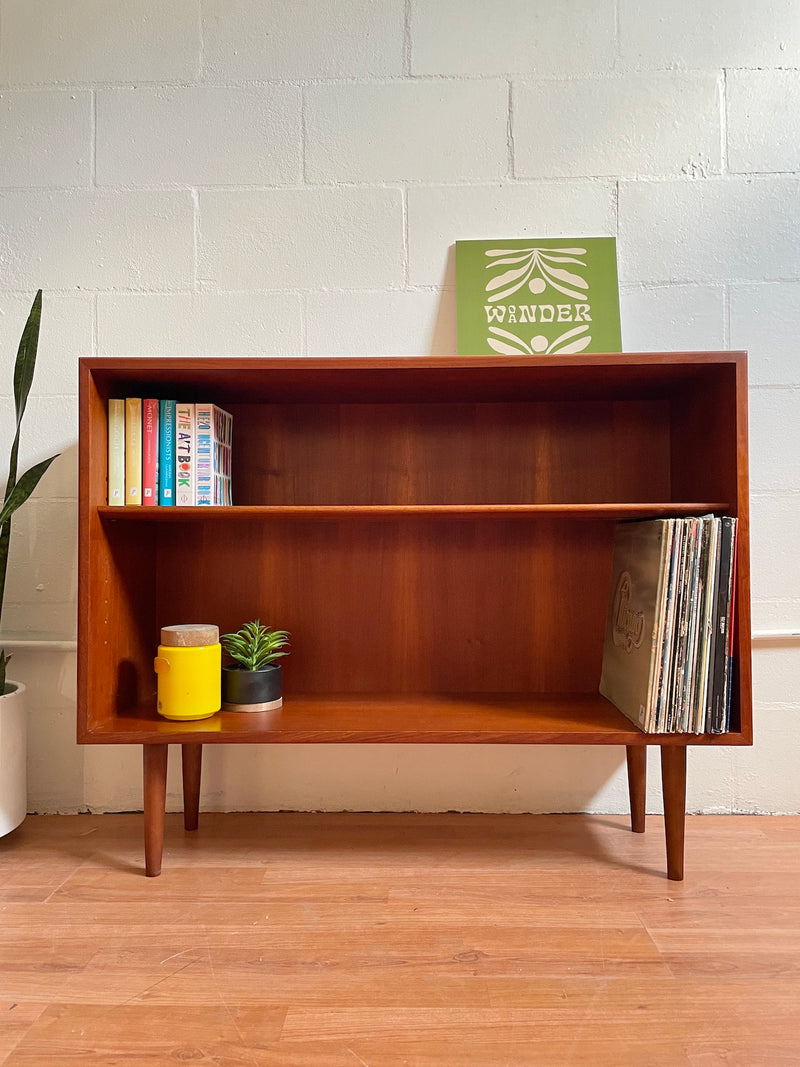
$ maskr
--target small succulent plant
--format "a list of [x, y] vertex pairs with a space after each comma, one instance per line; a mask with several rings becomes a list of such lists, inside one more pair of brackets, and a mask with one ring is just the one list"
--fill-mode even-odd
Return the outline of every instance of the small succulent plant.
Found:
[[222, 635], [220, 639], [222, 646], [229, 656], [246, 669], [254, 671], [262, 670], [279, 658], [289, 654], [282, 650], [289, 644], [289, 633], [284, 630], [274, 630], [264, 626], [257, 619], [247, 623], [237, 632]]

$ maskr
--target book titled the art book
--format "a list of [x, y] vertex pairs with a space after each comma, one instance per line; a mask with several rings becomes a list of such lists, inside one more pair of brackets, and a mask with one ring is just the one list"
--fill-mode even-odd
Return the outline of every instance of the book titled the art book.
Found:
[[177, 402], [176, 406], [175, 425], [175, 505], [180, 506], [193, 506], [195, 502], [196, 469], [195, 438], [195, 404]]
[[556, 355], [622, 351], [615, 238], [605, 237], [584, 238], [533, 238], [456, 241], [456, 281], [459, 354]]

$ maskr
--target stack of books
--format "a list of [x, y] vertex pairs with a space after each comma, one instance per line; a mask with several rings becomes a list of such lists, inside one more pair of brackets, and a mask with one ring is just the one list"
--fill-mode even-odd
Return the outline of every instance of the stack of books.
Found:
[[211, 403], [185, 403], [162, 399], [131, 397], [108, 400], [108, 504], [116, 506], [195, 506], [228, 505], [232, 503], [231, 482], [232, 415]]
[[730, 517], [703, 516], [619, 523], [615, 534], [611, 589], [605, 634], [600, 691], [645, 733], [726, 733], [730, 727], [730, 696], [733, 649], [733, 609], [738, 519]]

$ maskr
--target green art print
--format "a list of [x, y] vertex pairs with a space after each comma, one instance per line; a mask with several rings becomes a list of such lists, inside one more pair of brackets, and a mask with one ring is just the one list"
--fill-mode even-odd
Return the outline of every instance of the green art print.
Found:
[[459, 354], [562, 355], [583, 352], [621, 352], [621, 338], [615, 238], [596, 237], [590, 238], [469, 240], [456, 242], [456, 275]]

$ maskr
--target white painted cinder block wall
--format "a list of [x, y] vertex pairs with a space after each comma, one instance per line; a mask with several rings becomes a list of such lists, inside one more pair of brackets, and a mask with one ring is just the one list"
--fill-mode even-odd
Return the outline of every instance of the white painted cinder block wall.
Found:
[[[754, 628], [758, 632], [800, 630], [800, 15], [796, 0], [744, 5], [735, 0], [569, 0], [168, 0], [0, 0], [0, 444], [5, 455], [10, 436], [12, 358], [34, 291], [45, 289], [40, 361], [24, 441], [25, 461], [63, 452], [15, 527], [5, 636], [34, 643], [18, 649], [11, 674], [30, 686], [30, 806], [33, 811], [121, 810], [141, 806], [140, 751], [123, 747], [80, 749], [75, 745], [75, 655], [76, 603], [76, 366], [79, 355], [443, 354], [455, 351], [453, 242], [459, 238], [614, 234], [618, 239], [624, 347], [629, 350], [745, 347], [751, 355]], [[211, 809], [626, 810], [622, 751], [597, 749], [211, 746], [206, 759], [203, 805]], [[790, 638], [761, 637], [755, 644], [756, 746], [751, 750], [690, 750], [688, 807], [703, 811], [800, 812], [800, 646]], [[170, 772], [170, 805], [180, 806], [177, 776]], [[657, 774], [652, 774], [650, 808], [658, 811]]]

